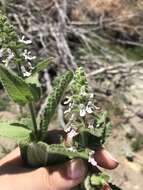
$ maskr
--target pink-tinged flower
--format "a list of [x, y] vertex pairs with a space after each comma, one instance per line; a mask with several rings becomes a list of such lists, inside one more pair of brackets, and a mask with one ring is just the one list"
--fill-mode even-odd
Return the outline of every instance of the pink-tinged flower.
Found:
[[67, 133], [67, 137], [71, 139], [77, 135], [79, 133], [77, 132], [76, 131], [76, 130], [72, 128], [71, 128], [70, 132]]
[[97, 166], [97, 162], [95, 161], [94, 156], [95, 152], [93, 151], [92, 150], [89, 154], [88, 162], [92, 164], [93, 166]]
[[80, 104], [80, 116], [83, 117], [86, 115], [86, 110], [84, 105], [82, 104]]
[[20, 39], [19, 38], [19, 42], [23, 43], [27, 45], [31, 44], [33, 42], [31, 40], [27, 40], [26, 41], [25, 36], [21, 36], [23, 37]]

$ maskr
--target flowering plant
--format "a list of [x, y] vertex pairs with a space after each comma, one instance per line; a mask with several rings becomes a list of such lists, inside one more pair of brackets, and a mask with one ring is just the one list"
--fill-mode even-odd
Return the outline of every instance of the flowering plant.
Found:
[[[32, 81], [31, 78], [47, 67], [49, 63], [54, 61], [50, 58], [34, 65], [32, 61], [37, 58], [25, 47], [32, 42], [30, 40], [26, 40], [24, 36], [20, 39], [17, 36], [12, 26], [11, 26], [4, 15], [0, 14], [0, 57], [1, 61], [0, 68], [0, 80], [2, 83], [10, 98], [15, 102], [21, 106], [28, 105], [31, 114], [32, 126], [28, 124], [24, 124], [16, 121], [15, 123], [5, 122], [0, 121], [0, 135], [16, 139], [19, 144], [23, 161], [30, 167], [35, 167], [46, 166], [63, 162], [70, 159], [77, 158], [83, 159], [91, 166], [98, 166], [94, 158], [94, 151], [102, 146], [109, 135], [111, 130], [111, 125], [107, 116], [107, 112], [102, 112], [100, 108], [96, 104], [95, 98], [89, 87], [85, 74], [84, 69], [80, 67], [75, 71], [68, 71], [61, 75], [60, 75], [55, 79], [52, 92], [46, 99], [46, 103], [40, 116], [36, 114], [35, 105], [37, 101], [41, 98], [41, 88], [39, 84], [36, 80]], [[90, 170], [83, 184], [77, 189], [93, 190], [102, 187], [107, 179], [107, 175], [99, 171], [96, 173]], [[55, 113], [60, 102], [63, 102], [65, 111], [64, 112], [65, 128], [55, 132], [48, 129], [50, 122]]]

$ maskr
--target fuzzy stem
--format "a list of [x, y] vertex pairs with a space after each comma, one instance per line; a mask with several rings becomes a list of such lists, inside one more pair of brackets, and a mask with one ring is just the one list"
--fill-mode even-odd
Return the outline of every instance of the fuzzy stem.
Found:
[[34, 108], [33, 103], [29, 103], [29, 107], [30, 111], [33, 124], [35, 135], [37, 139], [38, 136], [37, 124], [35, 112]]
[[[85, 134], [83, 132], [80, 134], [80, 138], [82, 146], [85, 147], [87, 146], [88, 140]], [[84, 119], [85, 118], [81, 119], [81, 121], [82, 125], [86, 128]]]
[[[32, 102], [31, 102], [28, 104], [30, 112], [33, 125], [35, 136], [37, 140], [38, 138], [38, 130], [36, 118], [34, 107]], [[18, 65], [17, 69], [18, 67], [18, 71], [21, 77], [23, 78], [23, 75], [20, 64], [18, 62], [17, 66]]]

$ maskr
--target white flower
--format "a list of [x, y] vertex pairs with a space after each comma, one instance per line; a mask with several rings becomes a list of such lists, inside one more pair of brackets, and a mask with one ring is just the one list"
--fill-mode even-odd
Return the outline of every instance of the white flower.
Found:
[[25, 49], [23, 54], [22, 55], [24, 56], [25, 60], [29, 60], [30, 61], [37, 58], [35, 57], [37, 56], [32, 56], [30, 51], [29, 51], [26, 49]]
[[27, 63], [27, 64], [30, 70], [33, 70], [34, 68], [30, 62]]
[[5, 66], [8, 66], [9, 62], [13, 59], [14, 55], [14, 54], [10, 48], [7, 49], [8, 57], [4, 60], [1, 62], [5, 63]]
[[84, 105], [82, 104], [80, 104], [80, 116], [83, 117], [86, 115], [86, 110]]
[[33, 42], [31, 40], [27, 40], [26, 41], [25, 36], [21, 36], [23, 37], [20, 39], [19, 38], [19, 42], [23, 43], [27, 45], [31, 44]]
[[71, 131], [71, 127], [68, 127], [63, 130], [67, 133]]
[[90, 114], [94, 112], [93, 111], [91, 107], [87, 106], [86, 108], [86, 112]]
[[0, 50], [0, 58], [4, 57], [3, 56], [4, 49], [2, 47]]
[[89, 101], [86, 107], [86, 112], [90, 114], [93, 113], [93, 108], [94, 106], [91, 101]]
[[89, 154], [88, 162], [92, 164], [93, 166], [97, 166], [97, 162], [95, 161], [94, 156], [95, 152], [93, 151], [92, 150]]
[[12, 58], [13, 60], [14, 54], [11, 49], [8, 48], [7, 50], [8, 54], [7, 60], [10, 61]]
[[68, 147], [67, 149], [72, 152], [76, 152], [77, 151], [76, 147], [72, 146], [73, 147]]
[[89, 98], [92, 99], [94, 98], [94, 93], [91, 93]]
[[66, 114], [70, 113], [73, 107], [74, 107], [74, 103], [69, 102], [71, 103], [69, 103], [69, 108], [63, 112], [65, 113], [63, 114]]
[[26, 71], [25, 67], [23, 66], [21, 66], [21, 69], [24, 77], [29, 77], [31, 74], [31, 72]]
[[71, 109], [68, 109], [64, 111], [64, 114], [66, 114], [70, 113]]
[[95, 106], [94, 104], [94, 108], [97, 110], [100, 110], [100, 107], [99, 106]]
[[65, 105], [70, 103], [71, 99], [70, 97], [65, 97], [68, 99], [65, 101], [64, 102]]
[[23, 73], [24, 78], [25, 77], [27, 77], [31, 76], [31, 73], [30, 72], [27, 72]]
[[70, 132], [67, 133], [67, 137], [71, 139], [77, 135], [79, 133], [77, 132], [76, 131], [76, 130], [72, 128], [71, 128]]
[[87, 94], [85, 90], [85, 86], [82, 86], [80, 90], [80, 95], [82, 96], [86, 96]]
[[94, 125], [90, 123], [88, 126], [89, 129], [93, 129], [94, 127]]

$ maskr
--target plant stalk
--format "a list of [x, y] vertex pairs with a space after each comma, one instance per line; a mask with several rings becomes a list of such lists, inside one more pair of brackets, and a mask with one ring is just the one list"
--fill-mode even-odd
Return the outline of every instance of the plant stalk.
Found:
[[37, 140], [38, 138], [38, 130], [36, 118], [34, 107], [32, 101], [30, 104], [29, 102], [29, 107], [30, 111], [33, 124], [35, 136]]
[[[29, 105], [30, 113], [31, 113], [31, 117], [33, 125], [35, 136], [37, 141], [38, 137], [38, 129], [37, 125], [36, 116], [33, 104], [31, 101], [28, 105]], [[16, 64], [18, 65], [18, 71], [21, 77], [23, 78], [23, 74], [21, 69], [20, 64]]]

